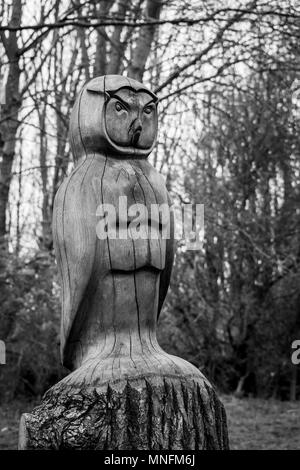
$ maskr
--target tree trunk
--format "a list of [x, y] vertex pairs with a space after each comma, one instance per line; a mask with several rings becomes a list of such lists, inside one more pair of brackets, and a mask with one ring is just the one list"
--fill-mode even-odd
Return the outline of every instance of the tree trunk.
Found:
[[[106, 34], [105, 27], [97, 27], [97, 39], [95, 59], [94, 66], [94, 76], [100, 76], [106, 74], [107, 60], [107, 38]], [[114, 0], [108, 0], [104, 2], [100, 2], [99, 6], [96, 10], [96, 15], [100, 21], [108, 15], [110, 9], [114, 3]]]
[[[121, 26], [115, 26], [114, 30], [111, 37], [111, 47], [110, 58], [109, 62], [107, 66], [107, 74], [116, 74], [121, 73], [121, 67], [125, 49], [126, 45], [126, 41], [122, 42], [121, 39], [121, 34], [123, 27]], [[118, 16], [121, 21], [124, 21], [126, 13], [129, 7], [128, 3], [121, 1], [118, 8]]]
[[296, 400], [297, 384], [297, 368], [296, 366], [292, 366], [291, 376], [290, 389], [290, 399], [291, 401], [295, 401]]
[[[0, 136], [0, 154], [2, 158], [0, 169], [0, 241], [7, 247], [7, 243], [6, 236], [7, 232], [6, 223], [6, 213], [8, 202], [11, 179], [12, 167], [14, 159], [15, 153], [16, 136], [19, 125], [18, 118], [18, 114], [21, 104], [21, 98], [19, 90], [20, 74], [17, 39], [17, 35], [15, 31], [11, 31], [7, 39], [2, 32], [1, 38], [9, 63], [7, 82], [5, 93], [5, 103], [3, 107], [3, 113], [1, 113]], [[10, 22], [10, 26], [19, 26], [21, 22], [22, 6], [21, 0], [14, 0], [13, 5], [12, 14]]]
[[19, 449], [33, 449], [64, 450], [68, 449], [93, 450], [175, 450], [228, 449], [228, 441], [225, 411], [214, 390], [206, 381], [194, 381], [183, 379], [157, 376], [151, 377], [141, 377], [134, 380], [124, 380], [108, 383], [96, 388], [77, 388], [69, 387], [62, 381], [46, 393], [42, 404], [30, 414], [24, 414], [21, 419]]
[[[149, 25], [151, 26], [141, 27], [140, 29], [139, 36], [136, 42], [131, 61], [128, 68], [128, 76], [137, 80], [140, 81], [142, 80], [145, 69], [146, 62], [149, 55], [156, 28], [156, 25]], [[152, 20], [158, 20], [160, 16], [161, 11], [163, 2], [160, 0], [147, 0], [146, 9], [145, 13], [148, 18]]]

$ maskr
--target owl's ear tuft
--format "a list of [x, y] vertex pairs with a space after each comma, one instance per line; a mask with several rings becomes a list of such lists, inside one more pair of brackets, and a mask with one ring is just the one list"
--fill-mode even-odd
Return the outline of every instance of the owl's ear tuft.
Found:
[[104, 92], [104, 84], [103, 77], [97, 77], [89, 82], [86, 87], [87, 91], [94, 92], [94, 93], [103, 94]]
[[99, 94], [103, 94], [103, 90], [98, 89], [98, 87], [91, 85], [92, 86], [87, 86], [87, 91]]

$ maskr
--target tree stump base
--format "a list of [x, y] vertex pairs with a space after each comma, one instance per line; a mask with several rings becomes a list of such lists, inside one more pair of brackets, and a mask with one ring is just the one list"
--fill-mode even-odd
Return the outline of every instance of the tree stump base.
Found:
[[228, 449], [228, 441], [225, 411], [213, 388], [202, 374], [197, 377], [183, 377], [152, 375], [114, 381], [96, 387], [86, 386], [75, 388], [73, 384], [69, 385], [63, 380], [50, 389], [45, 395], [41, 404], [30, 413], [22, 414], [20, 427], [19, 449], [37, 449], [60, 450], [72, 449], [89, 450], [175, 450]]

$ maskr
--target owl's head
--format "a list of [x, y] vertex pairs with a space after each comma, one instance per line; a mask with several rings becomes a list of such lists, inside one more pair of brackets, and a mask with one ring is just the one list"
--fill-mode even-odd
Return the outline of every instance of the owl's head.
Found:
[[101, 152], [121, 158], [146, 158], [152, 150], [155, 144], [157, 132], [157, 97], [141, 83], [123, 76], [113, 75], [106, 75], [94, 79], [85, 85], [76, 102], [71, 116], [70, 131], [71, 144], [75, 160], [92, 152]]

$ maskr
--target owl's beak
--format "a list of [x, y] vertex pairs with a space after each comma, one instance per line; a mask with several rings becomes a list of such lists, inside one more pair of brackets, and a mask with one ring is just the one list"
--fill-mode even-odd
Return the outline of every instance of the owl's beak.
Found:
[[142, 127], [140, 122], [141, 121], [137, 120], [133, 123], [132, 128], [132, 132], [131, 143], [134, 147], [137, 144], [140, 137], [142, 131]]
[[132, 144], [135, 146], [137, 144], [140, 137], [141, 131], [141, 129], [136, 130], [133, 134], [132, 139]]

